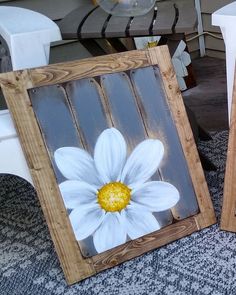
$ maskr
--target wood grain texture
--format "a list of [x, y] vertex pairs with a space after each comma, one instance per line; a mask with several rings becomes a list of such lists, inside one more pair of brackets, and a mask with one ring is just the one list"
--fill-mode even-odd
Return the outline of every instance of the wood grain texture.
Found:
[[94, 268], [90, 261], [82, 258], [70, 224], [64, 204], [60, 194], [59, 190], [43, 140], [28, 96], [27, 89], [32, 86], [31, 82], [26, 71], [21, 71], [17, 72], [4, 74], [4, 81], [0, 81], [3, 91], [4, 95], [7, 99], [8, 108], [11, 110], [20, 140], [23, 147], [28, 164], [46, 221], [57, 253], [59, 258], [68, 283], [73, 283], [79, 280], [90, 276], [95, 273]]
[[108, 251], [92, 257], [93, 264], [97, 272], [113, 267], [118, 264], [126, 261], [131, 259], [162, 246], [175, 240], [179, 239], [192, 233], [198, 230], [198, 228], [194, 218], [191, 217], [184, 220], [166, 227], [158, 231], [129, 242], [112, 250]]
[[235, 155], [236, 147], [236, 79], [234, 79], [233, 97], [232, 101], [231, 112], [231, 118], [229, 130], [229, 137], [227, 154], [226, 171], [225, 170], [224, 188], [223, 203], [221, 219], [221, 223], [220, 225], [221, 229], [236, 232], [236, 180], [235, 182], [236, 176], [236, 153]]
[[[170, 55], [166, 46], [162, 46], [148, 49], [150, 58], [150, 61], [153, 65], [158, 64], [162, 78], [165, 92], [166, 92], [167, 99], [178, 133], [188, 166], [197, 198], [199, 207], [201, 213], [199, 223], [200, 227], [206, 227], [216, 222], [214, 214], [209, 214], [209, 212], [214, 212], [214, 211], [207, 185], [203, 172], [191, 128], [188, 121], [180, 90], [177, 81], [175, 73], [171, 63]], [[197, 221], [199, 218], [196, 217]]]
[[31, 77], [32, 83], [32, 87], [36, 87], [53, 84], [66, 82], [71, 80], [75, 80], [85, 78], [98, 76], [102, 74], [119, 72], [141, 67], [144, 67], [149, 65], [145, 49], [140, 51], [131, 51], [123, 53], [119, 53], [115, 54], [85, 59], [79, 61], [64, 63], [33, 69], [29, 71]]
[[[96, 58], [88, 59], [82, 61], [53, 65], [47, 67], [14, 72], [0, 75], [0, 84], [15, 122], [18, 133], [29, 165], [48, 226], [65, 275], [69, 283], [76, 282], [94, 274], [99, 271], [110, 267], [189, 234], [199, 229], [213, 224], [215, 220], [212, 206], [208, 190], [199, 159], [180, 93], [171, 63], [167, 47], [156, 47], [148, 50], [135, 51]], [[49, 86], [72, 81], [83, 78], [88, 78], [145, 67], [152, 65], [159, 65], [167, 101], [175, 123], [188, 166], [197, 197], [200, 210], [199, 214], [168, 226], [159, 231], [88, 259], [83, 258], [71, 228], [63, 202], [59, 192], [52, 166], [28, 94], [27, 90], [40, 86]]]

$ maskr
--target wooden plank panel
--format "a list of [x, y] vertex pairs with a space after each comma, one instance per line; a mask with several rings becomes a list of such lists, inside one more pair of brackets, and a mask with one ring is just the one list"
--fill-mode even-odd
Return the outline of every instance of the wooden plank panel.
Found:
[[100, 86], [98, 84], [94, 79], [84, 79], [76, 81], [70, 82], [66, 85], [66, 90], [74, 112], [80, 131], [83, 135], [84, 145], [91, 154], [93, 154], [95, 144], [97, 139], [101, 132], [107, 128], [111, 127], [110, 118], [103, 107], [101, 100], [102, 95]]
[[197, 26], [197, 13], [193, 3], [191, 2], [193, 1], [176, 1], [176, 4], [175, 4], [178, 11], [178, 19], [174, 29], [176, 33], [191, 32], [195, 31]]
[[103, 34], [103, 28], [105, 24], [107, 19], [110, 16], [101, 8], [99, 7], [91, 13], [86, 19], [81, 29], [81, 38], [99, 38], [103, 37], [102, 32]]
[[78, 27], [79, 29], [81, 23], [83, 23], [84, 17], [89, 14], [92, 10], [97, 9], [91, 4], [87, 4], [89, 5], [84, 5], [72, 11], [68, 14], [59, 22], [58, 23], [62, 36], [63, 39], [77, 39], [78, 37]]
[[[163, 180], [171, 183], [179, 190], [180, 196], [180, 200], [172, 210], [173, 215], [177, 219], [182, 219], [197, 214], [199, 210], [195, 193], [193, 187], [191, 178], [189, 174], [187, 165], [172, 117], [165, 99], [165, 95], [161, 83], [161, 79], [159, 71], [157, 68], [148, 67], [143, 69], [139, 69], [131, 72], [132, 78], [136, 92], [139, 98], [140, 108], [145, 117], [144, 121], [146, 125], [147, 132], [150, 137], [160, 139], [163, 143], [165, 147], [165, 157], [162, 162], [160, 170]], [[176, 169], [178, 169], [179, 173], [176, 173]]]
[[66, 97], [65, 92], [63, 88], [59, 86], [47, 86], [28, 91], [30, 96], [32, 105], [38, 121], [40, 125], [42, 134], [47, 145], [48, 150], [58, 182], [59, 183], [66, 179], [64, 178], [58, 169], [55, 163], [53, 155], [56, 149], [66, 145], [67, 146], [81, 146], [79, 138], [77, 132]]
[[212, 224], [216, 221], [213, 207], [209, 193], [208, 188], [203, 172], [191, 129], [189, 124], [182, 98], [174, 71], [171, 62], [170, 54], [165, 46], [160, 46], [158, 47], [149, 49], [150, 59], [153, 65], [158, 65], [159, 67], [167, 99], [177, 130], [183, 150], [188, 165], [189, 171], [193, 184], [201, 213], [196, 218], [197, 223], [198, 221], [199, 228], [203, 228]]
[[143, 36], [148, 35], [150, 34], [149, 29], [152, 25], [154, 18], [154, 12], [155, 14], [154, 8], [146, 14], [142, 16], [140, 16], [134, 17], [131, 23], [129, 30], [129, 35], [132, 36]]
[[164, 2], [157, 2], [157, 15], [155, 23], [153, 26], [153, 35], [164, 34], [171, 34], [172, 32], [172, 28], [174, 24], [176, 16], [176, 14], [174, 6], [172, 2], [166, 1], [168, 2], [162, 1]]
[[108, 39], [110, 36], [110, 38], [114, 37], [117, 38], [118, 36], [121, 37], [126, 37], [126, 29], [128, 24], [130, 20], [130, 17], [125, 17], [111, 16], [111, 17], [107, 25], [105, 32], [105, 35]]
[[[142, 118], [137, 106], [132, 86], [128, 77], [125, 73], [116, 73], [118, 74], [106, 75], [101, 76], [102, 86], [104, 92], [107, 99], [112, 118], [113, 123], [116, 128], [121, 132], [126, 140], [128, 146], [129, 154], [133, 149], [133, 148], [143, 140], [146, 139], [147, 135], [143, 123]], [[164, 226], [172, 222], [172, 215], [168, 209], [167, 211], [155, 213], [154, 214], [161, 226]], [[153, 179], [158, 180], [161, 178], [158, 172], [153, 177]]]

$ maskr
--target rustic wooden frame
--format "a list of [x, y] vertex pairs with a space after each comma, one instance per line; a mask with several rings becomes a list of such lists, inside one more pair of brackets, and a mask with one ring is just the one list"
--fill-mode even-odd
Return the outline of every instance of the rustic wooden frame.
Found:
[[[166, 45], [139, 51], [133, 51], [98, 57], [72, 62], [53, 65], [45, 67], [7, 73], [0, 75], [0, 84], [15, 123], [28, 164], [49, 229], [53, 241], [68, 283], [71, 284], [111, 267], [199, 230], [215, 223], [215, 217], [213, 208], [190, 126], [170, 58], [169, 52]], [[61, 199], [58, 185], [51, 164], [30, 100], [27, 90], [36, 87], [55, 84], [88, 77], [93, 77], [103, 74], [129, 70], [158, 64], [163, 82], [168, 104], [174, 120], [186, 160], [198, 202], [200, 213], [196, 215], [174, 223], [158, 231], [135, 240], [130, 241], [116, 248], [89, 258], [84, 258], [75, 239], [62, 198]]]
[[234, 80], [233, 96], [232, 100], [230, 121], [228, 146], [227, 155], [225, 175], [224, 184], [223, 203], [222, 210], [220, 228], [227, 231], [236, 232], [236, 181], [235, 183], [236, 175], [236, 157], [235, 153], [236, 149], [236, 74]]

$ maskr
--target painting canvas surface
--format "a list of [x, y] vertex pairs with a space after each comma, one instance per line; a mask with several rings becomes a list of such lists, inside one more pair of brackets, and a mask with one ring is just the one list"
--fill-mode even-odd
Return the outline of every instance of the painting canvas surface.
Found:
[[184, 219], [199, 212], [198, 204], [187, 165], [172, 117], [166, 101], [158, 67], [148, 67], [127, 72], [103, 75], [99, 78], [75, 80], [64, 84], [35, 88], [29, 91], [31, 102], [50, 156], [62, 197], [76, 238], [85, 257], [91, 256], [113, 248], [126, 242], [156, 231], [179, 220]]
[[67, 282], [71, 284], [174, 241], [216, 223], [213, 207], [197, 151], [167, 47], [161, 46], [143, 50], [138, 50], [52, 65], [45, 67], [5, 73], [0, 75], [0, 85], [15, 124], [51, 237]]

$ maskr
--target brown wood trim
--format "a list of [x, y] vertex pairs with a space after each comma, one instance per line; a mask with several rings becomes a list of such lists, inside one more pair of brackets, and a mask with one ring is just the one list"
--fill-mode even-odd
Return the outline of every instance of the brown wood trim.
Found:
[[145, 49], [141, 51], [130, 51], [128, 52], [102, 56], [80, 60], [75, 62], [63, 63], [35, 69], [29, 70], [31, 77], [33, 87], [36, 87], [46, 85], [51, 85], [57, 83], [62, 83], [70, 80], [74, 80], [89, 77], [93, 77], [108, 73], [113, 73], [121, 71], [125, 71], [136, 68], [148, 66], [150, 65], [147, 58]]
[[97, 272], [107, 269], [126, 261], [136, 257], [145, 253], [167, 244], [175, 240], [191, 234], [192, 233], [198, 230], [198, 227], [194, 217], [190, 217], [186, 219], [170, 225], [156, 232], [150, 234], [143, 237], [126, 243], [109, 251], [102, 253], [92, 257], [93, 264]]
[[229, 137], [227, 155], [226, 169], [225, 173], [224, 186], [224, 193], [222, 211], [220, 228], [226, 230], [236, 232], [236, 180], [235, 182], [236, 176], [236, 158], [235, 154], [236, 148], [236, 83], [236, 77], [234, 80], [233, 96], [231, 110], [231, 118], [229, 130]]
[[5, 74], [9, 81], [18, 81], [15, 85], [8, 83], [3, 88], [4, 96], [8, 98], [7, 103], [17, 127], [17, 129], [21, 143], [24, 148], [25, 154], [39, 199], [55, 248], [68, 283], [70, 284], [87, 277], [95, 273], [94, 268], [89, 259], [84, 259], [81, 255], [70, 224], [67, 212], [60, 194], [59, 190], [46, 148], [43, 141], [39, 127], [34, 114], [26, 88], [31, 88], [32, 84], [27, 74], [27, 70], [20, 72], [13, 72]]

